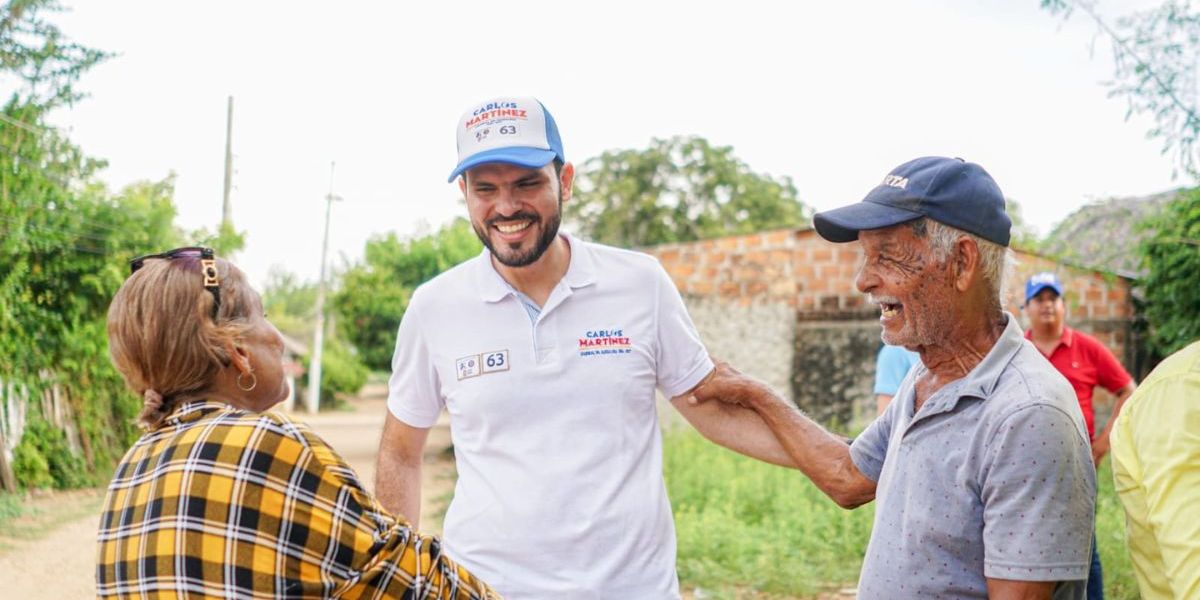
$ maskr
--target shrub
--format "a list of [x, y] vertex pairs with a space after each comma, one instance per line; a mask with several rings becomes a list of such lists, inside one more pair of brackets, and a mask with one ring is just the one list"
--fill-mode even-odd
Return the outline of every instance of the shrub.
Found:
[[45, 487], [66, 488], [83, 487], [91, 482], [83, 461], [71, 451], [63, 431], [52, 426], [41, 418], [34, 418], [27, 422], [24, 436], [14, 451], [14, 471], [19, 481], [29, 487]]

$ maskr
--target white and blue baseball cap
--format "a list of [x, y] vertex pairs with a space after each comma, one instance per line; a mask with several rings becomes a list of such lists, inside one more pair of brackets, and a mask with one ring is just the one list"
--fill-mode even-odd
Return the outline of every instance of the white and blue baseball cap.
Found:
[[478, 165], [489, 163], [506, 163], [528, 168], [541, 168], [555, 159], [565, 162], [565, 154], [555, 121], [549, 112], [537, 99], [530, 97], [500, 97], [481, 102], [466, 111], [457, 124], [458, 163], [447, 180], [452, 181], [464, 172]]
[[1025, 287], [1025, 304], [1027, 304], [1044, 289], [1052, 289], [1060, 298], [1063, 294], [1063, 286], [1060, 280], [1054, 272], [1041, 272], [1033, 275], [1027, 280]]

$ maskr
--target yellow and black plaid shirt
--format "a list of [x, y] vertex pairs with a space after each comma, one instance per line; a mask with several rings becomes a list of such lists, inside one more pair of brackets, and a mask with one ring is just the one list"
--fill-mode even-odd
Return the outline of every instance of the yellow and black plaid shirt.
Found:
[[440, 541], [416, 534], [404, 520], [391, 516], [365, 491], [353, 470], [313, 431], [277, 413], [249, 413], [218, 402], [197, 401], [183, 404], [155, 430], [144, 434], [123, 458], [109, 487], [100, 526], [97, 577], [97, 596], [126, 598], [199, 597], [226, 598], [390, 598], [480, 600], [499, 597], [442, 553]]

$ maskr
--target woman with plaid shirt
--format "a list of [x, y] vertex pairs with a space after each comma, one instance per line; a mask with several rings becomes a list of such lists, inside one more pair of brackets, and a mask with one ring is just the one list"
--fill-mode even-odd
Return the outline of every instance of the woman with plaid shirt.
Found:
[[123, 458], [109, 487], [99, 530], [97, 592], [99, 597], [326, 598], [441, 598], [467, 600], [498, 598], [491, 589], [442, 554], [439, 540], [415, 533], [402, 517], [389, 515], [362, 486], [356, 474], [324, 441], [306, 427], [268, 409], [287, 395], [282, 366], [283, 342], [277, 330], [265, 318], [260, 299], [237, 268], [203, 248], [186, 248], [133, 260], [132, 273], [113, 300], [108, 317], [110, 356], [130, 387], [146, 401], [138, 422], [146, 431]]

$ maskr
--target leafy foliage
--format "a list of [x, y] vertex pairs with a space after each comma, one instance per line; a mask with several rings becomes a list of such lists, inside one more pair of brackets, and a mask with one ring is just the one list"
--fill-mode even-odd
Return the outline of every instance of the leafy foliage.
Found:
[[396, 332], [412, 293], [419, 285], [448, 269], [478, 254], [482, 246], [467, 220], [460, 218], [431, 234], [403, 241], [393, 233], [370, 240], [366, 246], [364, 264], [353, 266], [343, 275], [341, 290], [334, 297], [333, 303], [339, 317], [339, 330], [358, 350], [364, 362], [372, 369], [387, 369], [391, 361]]
[[[1065, 17], [1077, 10], [1092, 18], [1100, 31], [1111, 40], [1116, 67], [1109, 95], [1126, 98], [1129, 114], [1149, 114], [1156, 123], [1147, 135], [1162, 140], [1164, 152], [1174, 151], [1176, 166], [1194, 179], [1200, 178], [1200, 168], [1196, 154], [1200, 131], [1196, 66], [1200, 61], [1200, 13], [1194, 12], [1188, 1], [1167, 0], [1157, 7], [1128, 14], [1111, 25], [1098, 14], [1095, 0], [1040, 0], [1044, 9]], [[1144, 313], [1150, 325], [1152, 350], [1164, 355], [1200, 337], [1200, 192], [1193, 190], [1181, 193], [1161, 215], [1144, 219], [1141, 235], [1150, 235], [1138, 244], [1143, 267], [1148, 273], [1140, 283], [1145, 295]]]
[[[370, 371], [344, 340], [335, 337], [325, 339], [322, 357], [321, 391], [320, 396], [322, 405], [329, 405], [336, 402], [339, 396], [358, 393], [366, 382]], [[311, 356], [304, 358], [305, 368], [310, 366]]]
[[79, 76], [106, 58], [109, 54], [68, 41], [56, 26], [42, 18], [42, 13], [62, 11], [60, 4], [52, 0], [10, 0], [0, 11], [0, 76], [19, 79], [24, 86], [13, 94], [12, 103], [34, 105], [48, 109], [71, 104], [84, 96], [74, 88]]
[[[315, 321], [316, 284], [300, 282], [294, 274], [275, 268], [268, 273], [268, 281], [263, 292], [264, 307], [271, 321], [280, 331], [296, 340], [308, 341], [313, 338]], [[323, 404], [334, 402], [338, 395], [357, 393], [365, 383], [369, 370], [343, 336], [335, 335], [324, 337], [322, 358], [321, 397]], [[306, 369], [310, 367], [311, 356], [306, 356], [301, 359]], [[302, 386], [307, 385], [307, 379], [302, 379], [296, 382]]]
[[[66, 41], [57, 28], [41, 19], [41, 13], [58, 9], [55, 3], [43, 0], [12, 1], [0, 12], [0, 77], [20, 79], [24, 86], [13, 93], [0, 109], [0, 358], [0, 380], [28, 390], [34, 399], [53, 386], [69, 406], [75, 417], [86, 466], [96, 474], [112, 464], [137, 433], [132, 420], [141, 403], [125, 391], [123, 382], [108, 362], [105, 321], [108, 303], [128, 273], [128, 259], [137, 254], [177, 245], [181, 237], [174, 225], [173, 179], [132, 185], [114, 195], [90, 178], [104, 163], [89, 158], [58, 131], [44, 124], [48, 111], [78, 100], [82, 95], [73, 88], [79, 76], [105, 55]], [[22, 485], [76, 486], [86, 482], [74, 460], [79, 460], [59, 438], [63, 433], [50, 425], [50, 415], [40, 414], [41, 402], [29, 402], [29, 429], [21, 442], [16, 472]]]
[[1200, 132], [1200, 117], [1197, 113], [1197, 79], [1196, 66], [1200, 59], [1200, 14], [1194, 13], [1188, 1], [1167, 0], [1158, 7], [1130, 13], [1110, 23], [1098, 14], [1096, 0], [1041, 0], [1041, 6], [1052, 13], [1067, 17], [1077, 10], [1088, 16], [1111, 42], [1115, 65], [1114, 80], [1109, 83], [1109, 96], [1126, 99], [1127, 115], [1144, 114], [1151, 116], [1156, 124], [1146, 135], [1163, 141], [1163, 153], [1174, 151], [1176, 165], [1194, 179], [1200, 174], [1196, 153]]
[[1200, 189], [1194, 189], [1180, 195], [1168, 205], [1164, 212], [1147, 220], [1143, 226], [1155, 232], [1139, 248], [1147, 273], [1141, 283], [1145, 296], [1145, 314], [1151, 325], [1151, 345], [1161, 356], [1165, 356], [1200, 338]]
[[799, 226], [806, 223], [810, 211], [797, 197], [796, 189], [789, 178], [778, 179], [751, 171], [747, 165], [736, 158], [730, 146], [714, 146], [700, 137], [675, 137], [667, 140], [653, 139], [648, 149], [608, 151], [586, 162], [581, 170], [574, 198], [564, 206], [564, 218], [585, 237], [615, 246], [628, 247], [701, 239], [778, 228]]
[[35, 418], [28, 422], [20, 444], [14, 450], [14, 471], [17, 478], [29, 487], [46, 487], [69, 488], [85, 486], [93, 480], [87, 475], [83, 460], [69, 449], [63, 430], [54, 427], [41, 418]]

